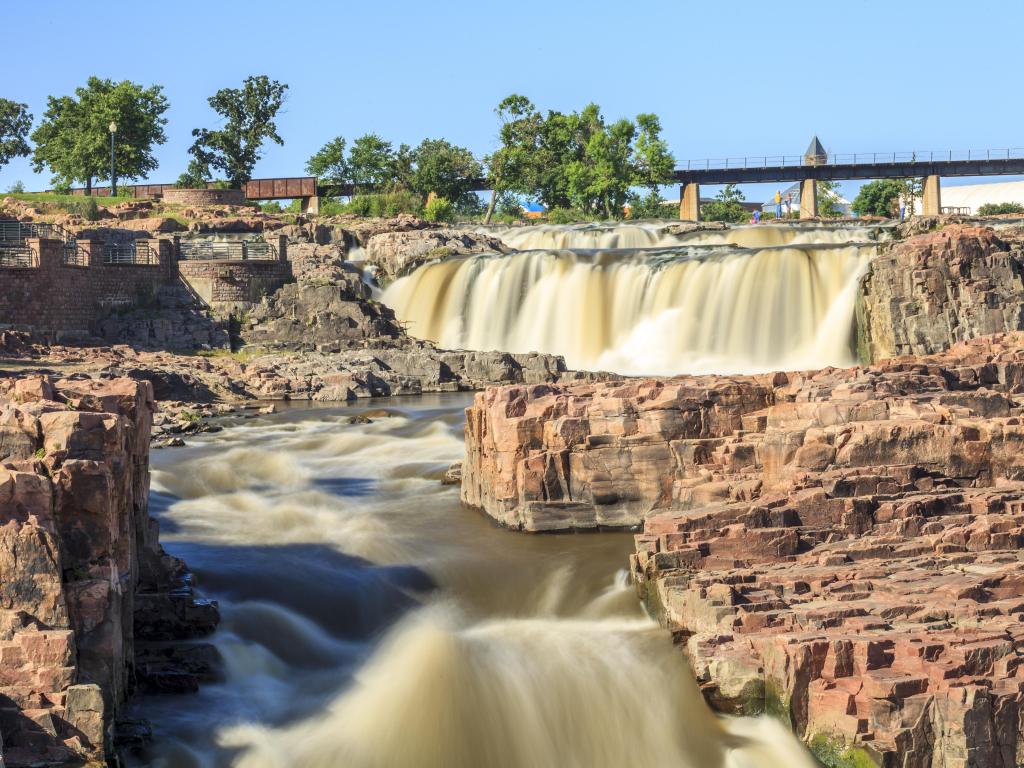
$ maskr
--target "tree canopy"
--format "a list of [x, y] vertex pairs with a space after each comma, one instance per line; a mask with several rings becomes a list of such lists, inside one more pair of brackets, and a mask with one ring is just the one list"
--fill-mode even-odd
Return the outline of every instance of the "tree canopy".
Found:
[[343, 137], [339, 136], [326, 143], [323, 147], [310, 157], [305, 166], [306, 173], [326, 182], [338, 184], [346, 183], [351, 175], [346, 155], [346, 141]]
[[94, 178], [110, 180], [110, 122], [116, 123], [115, 160], [117, 177], [134, 179], [145, 175], [157, 167], [157, 162], [152, 153], [153, 147], [167, 141], [164, 130], [167, 120], [162, 116], [169, 106], [161, 86], [145, 87], [127, 80], [119, 82], [90, 76], [85, 86], [76, 89], [74, 96], [49, 97], [47, 109], [40, 124], [30, 137], [36, 146], [32, 160], [34, 172], [41, 172], [45, 166], [51, 170], [55, 186], [66, 187], [80, 181], [90, 190]]
[[726, 184], [714, 200], [701, 206], [701, 218], [708, 221], [718, 221], [732, 223], [743, 223], [747, 221], [751, 214], [741, 203], [746, 199], [743, 194], [735, 184]]
[[450, 201], [458, 208], [463, 208], [477, 198], [472, 190], [475, 181], [483, 176], [482, 166], [468, 149], [454, 145], [443, 139], [425, 139], [412, 152], [413, 169], [412, 174], [412, 189], [425, 197], [432, 192]]
[[[250, 179], [256, 164], [262, 156], [261, 149], [266, 139], [283, 146], [284, 142], [277, 132], [275, 118], [283, 104], [288, 86], [263, 75], [246, 77], [241, 88], [223, 88], [207, 100], [211, 108], [225, 119], [223, 127], [217, 130], [198, 128], [191, 131], [195, 140], [189, 151], [198, 163], [194, 170], [214, 168], [222, 172], [233, 186], [240, 186]], [[196, 173], [205, 177], [209, 173]]]
[[874, 216], [890, 218], [898, 214], [898, 198], [903, 193], [908, 200], [910, 196], [906, 181], [894, 179], [881, 179], [866, 183], [862, 186], [852, 204], [852, 210], [859, 216]]
[[501, 102], [496, 110], [501, 126], [499, 136], [502, 145], [487, 158], [488, 174], [496, 198], [503, 193], [513, 193], [540, 200], [546, 207], [575, 209], [585, 214], [621, 218], [632, 187], [645, 187], [652, 190], [671, 181], [674, 159], [661, 136], [660, 120], [653, 114], [638, 114], [636, 121], [621, 119], [608, 124], [596, 104], [588, 104], [581, 112], [565, 113], [550, 111], [543, 117], [530, 100], [515, 93]]
[[28, 105], [0, 98], [0, 167], [6, 165], [12, 158], [28, 156], [31, 150], [26, 140], [31, 126], [32, 116], [28, 111]]

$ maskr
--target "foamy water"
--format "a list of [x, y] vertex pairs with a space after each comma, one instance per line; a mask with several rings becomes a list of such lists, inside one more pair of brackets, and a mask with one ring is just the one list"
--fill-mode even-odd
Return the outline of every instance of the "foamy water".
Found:
[[517, 251], [507, 255], [485, 254], [427, 264], [390, 285], [381, 296], [415, 336], [433, 341], [446, 348], [563, 354], [570, 367], [632, 374], [741, 373], [854, 364], [854, 307], [859, 277], [875, 254], [878, 232], [864, 227], [753, 226], [678, 235], [667, 224], [570, 227], [524, 227], [491, 231]]
[[151, 753], [134, 764], [186, 768], [211, 766], [325, 768], [509, 768], [663, 766], [690, 768], [811, 768], [814, 764], [794, 738], [774, 720], [719, 718], [706, 707], [680, 651], [644, 613], [624, 574], [632, 537], [621, 533], [537, 537], [505, 531], [458, 503], [458, 490], [438, 483], [449, 462], [462, 456], [462, 396], [424, 398], [391, 407], [392, 416], [364, 425], [346, 423], [353, 408], [294, 410], [199, 440], [182, 450], [154, 453], [153, 506], [163, 520], [165, 547], [189, 560], [203, 589], [221, 602], [225, 620], [213, 639], [225, 659], [227, 679], [192, 696], [142, 699], [136, 711], [156, 721], [158, 738]]

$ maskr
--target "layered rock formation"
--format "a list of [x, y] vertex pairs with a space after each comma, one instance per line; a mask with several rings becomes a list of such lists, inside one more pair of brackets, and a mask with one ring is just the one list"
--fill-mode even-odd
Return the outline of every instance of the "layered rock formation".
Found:
[[377, 234], [369, 238], [366, 248], [366, 260], [380, 267], [386, 279], [392, 280], [410, 272], [428, 261], [443, 259], [454, 256], [483, 253], [504, 253], [508, 250], [499, 239], [483, 233], [452, 229], [420, 229], [422, 230], [392, 231]]
[[857, 310], [860, 357], [863, 361], [879, 360], [901, 355], [924, 355], [939, 352], [960, 341], [990, 334], [1024, 329], [1024, 241], [1019, 230], [1007, 229], [998, 234], [991, 229], [954, 224], [934, 232], [913, 236], [889, 245], [871, 264], [863, 280]]
[[[157, 524], [147, 515], [149, 485], [148, 452], [154, 399], [149, 385], [126, 379], [53, 381], [44, 377], [0, 380], [0, 737], [6, 766], [76, 764], [109, 756], [113, 720], [136, 685], [136, 639], [166, 640], [160, 628], [174, 624], [180, 638], [211, 631], [217, 619], [216, 606], [193, 601], [182, 563], [160, 549]], [[164, 672], [181, 675], [171, 651]]]
[[694, 378], [493, 389], [479, 395], [468, 412], [462, 497], [508, 525], [534, 530], [643, 522], [632, 561], [633, 577], [650, 608], [683, 644], [709, 701], [725, 711], [777, 713], [821, 753], [900, 766], [972, 765], [1008, 768], [1024, 760], [1024, 623], [1024, 333], [974, 339], [932, 358], [894, 360], [869, 368], [752, 377]]

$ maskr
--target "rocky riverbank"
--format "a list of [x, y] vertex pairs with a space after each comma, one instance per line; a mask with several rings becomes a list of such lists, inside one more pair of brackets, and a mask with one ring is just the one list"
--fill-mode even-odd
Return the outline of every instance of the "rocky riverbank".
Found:
[[1024, 639], [1020, 618], [1024, 554], [1024, 332], [960, 343], [941, 355], [891, 360], [873, 367], [751, 377], [707, 377], [489, 389], [468, 410], [462, 498], [508, 525], [535, 530], [642, 524], [631, 569], [641, 597], [683, 646], [708, 699], [723, 712], [776, 712], [821, 753], [855, 748], [880, 765], [935, 765], [940, 758], [981, 766], [1017, 766], [1024, 751], [1021, 739]]
[[216, 605], [194, 600], [185, 564], [161, 550], [156, 522], [148, 516], [149, 475], [148, 452], [154, 402], [150, 384], [126, 379], [71, 379], [55, 381], [44, 376], [0, 381], [0, 653], [0, 741], [6, 766], [100, 764], [114, 755], [115, 723], [126, 701], [137, 688], [160, 691], [194, 690], [200, 680], [216, 676], [216, 650], [193, 639], [212, 632], [219, 618]]

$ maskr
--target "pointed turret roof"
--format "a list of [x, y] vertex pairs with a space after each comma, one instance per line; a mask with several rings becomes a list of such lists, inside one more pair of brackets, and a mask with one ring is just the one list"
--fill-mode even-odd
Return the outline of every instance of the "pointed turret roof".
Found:
[[804, 155], [804, 159], [813, 162], [819, 162], [827, 159], [827, 152], [816, 135], [812, 139]]

